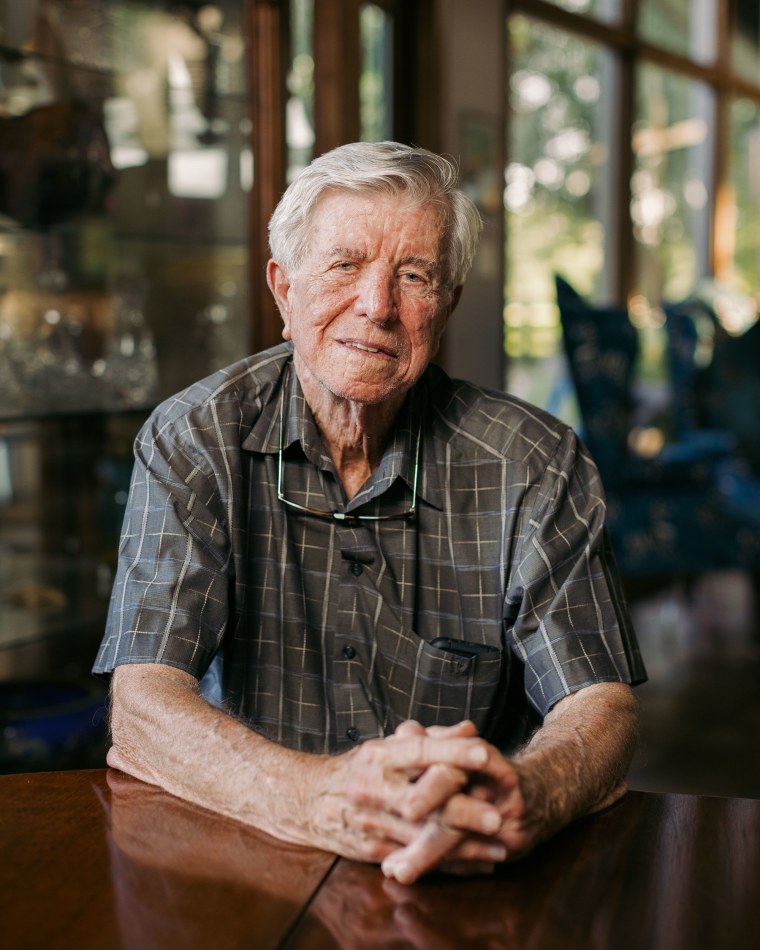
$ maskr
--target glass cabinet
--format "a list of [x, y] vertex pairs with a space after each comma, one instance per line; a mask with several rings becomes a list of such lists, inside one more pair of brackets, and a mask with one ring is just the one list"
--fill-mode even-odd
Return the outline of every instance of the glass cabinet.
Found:
[[243, 0], [219, 0], [215, 3], [99, 0], [0, 0], [0, 682], [20, 677], [78, 675], [87, 671], [102, 630], [131, 467], [131, 441], [155, 402], [249, 351], [248, 209], [253, 170], [247, 105]]

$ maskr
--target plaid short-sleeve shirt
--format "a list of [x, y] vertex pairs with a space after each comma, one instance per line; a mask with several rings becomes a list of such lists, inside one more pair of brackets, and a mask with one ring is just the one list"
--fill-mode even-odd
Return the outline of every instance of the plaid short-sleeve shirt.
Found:
[[[597, 471], [572, 430], [545, 413], [505, 394], [485, 391], [430, 367], [409, 395], [380, 466], [349, 503], [293, 372], [289, 343], [241, 361], [190, 388], [156, 409], [136, 440], [134, 470], [107, 626], [94, 671], [103, 674], [124, 663], [165, 663], [209, 680], [214, 673], [222, 705], [271, 739], [305, 751], [337, 753], [364, 739], [388, 734], [405, 719], [448, 725], [470, 717], [485, 735], [506, 748], [515, 743], [531, 718], [543, 716], [559, 698], [590, 684], [612, 681], [640, 682], [645, 675], [606, 541], [604, 501]], [[348, 521], [318, 518], [283, 505], [276, 494], [281, 440], [285, 494], [293, 501], [313, 508], [366, 514], [399, 513], [411, 507], [418, 436], [420, 440], [416, 516], [410, 520]], [[436, 638], [466, 642], [458, 645], [434, 645]]]

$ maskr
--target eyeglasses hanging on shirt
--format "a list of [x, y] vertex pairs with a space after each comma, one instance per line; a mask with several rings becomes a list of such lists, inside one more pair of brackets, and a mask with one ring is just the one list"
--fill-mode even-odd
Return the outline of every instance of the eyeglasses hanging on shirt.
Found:
[[284, 462], [283, 457], [285, 420], [284, 397], [285, 387], [283, 387], [280, 410], [280, 424], [278, 458], [277, 497], [282, 503], [299, 512], [315, 517], [342, 522], [371, 522], [399, 520], [409, 521], [416, 517], [417, 505], [417, 494], [421, 439], [421, 428], [418, 433], [415, 454], [415, 463], [412, 488], [412, 502], [410, 508], [402, 512], [372, 515], [366, 514], [357, 514], [316, 508], [302, 505], [286, 497], [284, 483]]

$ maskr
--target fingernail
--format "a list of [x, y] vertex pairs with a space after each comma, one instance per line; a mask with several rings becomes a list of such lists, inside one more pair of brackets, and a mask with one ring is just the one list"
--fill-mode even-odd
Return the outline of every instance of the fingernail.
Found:
[[490, 811], [482, 816], [481, 824], [483, 832], [487, 833], [494, 833], [498, 831], [501, 826], [502, 821], [500, 813], [496, 811]]
[[475, 765], [482, 765], [486, 763], [488, 755], [486, 748], [481, 745], [478, 745], [469, 750], [468, 757], [470, 762]]
[[393, 862], [387, 861], [382, 864], [382, 870], [386, 877], [390, 877], [394, 878], [401, 883], [405, 883], [405, 879], [410, 876], [410, 868], [408, 864], [404, 862]]
[[505, 861], [507, 856], [507, 849], [502, 845], [494, 845], [489, 847], [487, 852], [489, 859], [497, 863]]

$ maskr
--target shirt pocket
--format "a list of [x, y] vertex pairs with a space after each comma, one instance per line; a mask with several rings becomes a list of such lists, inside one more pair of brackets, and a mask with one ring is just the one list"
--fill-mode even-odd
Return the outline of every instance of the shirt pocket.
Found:
[[367, 686], [370, 700], [386, 734], [393, 732], [402, 721], [413, 719], [424, 725], [453, 725], [466, 719], [473, 720], [480, 734], [485, 732], [490, 718], [498, 706], [500, 686], [503, 682], [503, 649], [494, 646], [489, 652], [474, 656], [460, 656], [430, 644], [413, 633], [396, 631], [392, 642], [393, 650], [378, 649]]

